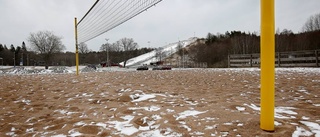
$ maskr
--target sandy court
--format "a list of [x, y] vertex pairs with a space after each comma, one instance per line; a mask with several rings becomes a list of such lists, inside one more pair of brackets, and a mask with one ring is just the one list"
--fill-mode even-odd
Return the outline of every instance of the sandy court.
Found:
[[314, 136], [317, 131], [313, 130], [306, 122], [320, 124], [320, 70], [307, 71], [303, 69], [292, 70], [288, 69], [281, 69], [276, 72], [276, 115], [275, 122], [276, 128], [274, 133], [261, 131], [259, 127], [259, 105], [260, 101], [259, 74], [259, 69], [191, 69], [189, 70], [155, 71], [125, 71], [81, 73], [78, 77], [74, 74], [63, 74], [1, 75], [0, 90], [0, 136], [50, 136], [54, 135], [65, 136], [195, 136], [240, 136], [244, 137], [251, 136], [286, 136], [290, 137], [297, 132], [307, 132]]

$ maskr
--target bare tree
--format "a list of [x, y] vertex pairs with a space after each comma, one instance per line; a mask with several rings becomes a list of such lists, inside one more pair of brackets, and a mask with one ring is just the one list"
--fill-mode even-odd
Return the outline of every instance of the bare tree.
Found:
[[183, 46], [181, 42], [179, 41], [177, 46], [176, 49], [177, 52], [179, 56], [182, 56], [183, 54]]
[[100, 48], [100, 51], [110, 51], [111, 44], [109, 43], [104, 43], [106, 44], [102, 44]]
[[167, 57], [167, 55], [165, 51], [164, 51], [162, 47], [158, 47], [160, 48], [156, 49], [156, 53], [155, 57], [161, 62], [163, 59]]
[[302, 29], [304, 32], [309, 32], [313, 31], [320, 30], [320, 13], [317, 14], [310, 17], [309, 18], [304, 25]]
[[186, 49], [184, 47], [183, 43], [179, 41], [179, 42], [176, 48], [178, 56], [179, 54], [181, 61], [182, 65], [183, 64], [185, 60]]
[[121, 50], [118, 43], [111, 43], [113, 44], [109, 43], [104, 43], [106, 44], [102, 44], [100, 48], [100, 51], [106, 52], [107, 51], [114, 52], [112, 51], [117, 52], [121, 51]]
[[55, 35], [54, 34], [53, 32], [49, 31], [40, 31], [36, 33], [30, 33], [30, 37], [29, 35], [28, 40], [30, 43], [31, 49], [40, 55], [45, 63], [45, 68], [48, 69], [49, 63], [49, 62], [54, 54], [54, 53], [58, 53], [63, 51], [65, 48], [65, 46], [63, 45], [61, 40], [62, 38]]
[[132, 55], [130, 51], [136, 50], [138, 48], [138, 44], [135, 42], [134, 41], [132, 38], [124, 38], [120, 39], [119, 42], [118, 40], [116, 44], [117, 44], [121, 51], [123, 51], [123, 57], [124, 63], [123, 67], [125, 67], [128, 60], [129, 59], [133, 56]]
[[87, 44], [82, 42], [83, 43], [80, 43], [78, 47], [79, 51], [80, 55], [79, 53], [80, 61], [79, 59], [80, 63], [81, 64], [85, 63], [85, 58], [86, 60], [87, 54], [91, 51], [88, 47]]
[[84, 54], [91, 52], [90, 51], [87, 45], [87, 44], [82, 42], [81, 44], [80, 42], [78, 49], [79, 49], [79, 53]]

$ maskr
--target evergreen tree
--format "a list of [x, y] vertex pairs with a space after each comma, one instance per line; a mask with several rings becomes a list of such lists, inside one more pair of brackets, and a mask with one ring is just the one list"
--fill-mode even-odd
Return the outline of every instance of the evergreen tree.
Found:
[[11, 44], [10, 49], [11, 52], [15, 52], [16, 51], [14, 46], [15, 45]]
[[0, 52], [3, 51], [4, 51], [4, 47], [1, 43], [0, 45]]
[[4, 44], [4, 50], [8, 50], [7, 46]]
[[19, 52], [20, 54], [21, 48], [20, 46], [17, 46], [15, 51], [17, 55]]
[[27, 50], [24, 40], [22, 43], [22, 48], [21, 46], [22, 52], [26, 52]]

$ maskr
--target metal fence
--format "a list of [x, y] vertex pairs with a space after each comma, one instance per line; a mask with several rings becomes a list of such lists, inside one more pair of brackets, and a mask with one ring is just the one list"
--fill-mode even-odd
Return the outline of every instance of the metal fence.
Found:
[[[278, 67], [319, 67], [320, 65], [320, 50], [314, 50], [312, 51], [302, 51], [284, 52], [280, 52], [276, 53], [275, 60], [275, 66]], [[228, 55], [228, 67], [260, 67], [260, 54], [236, 54], [232, 55]]]

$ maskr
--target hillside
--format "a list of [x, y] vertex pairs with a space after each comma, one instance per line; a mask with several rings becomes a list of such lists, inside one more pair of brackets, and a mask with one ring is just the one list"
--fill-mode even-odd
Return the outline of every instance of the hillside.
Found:
[[[157, 53], [160, 53], [165, 55], [165, 57], [168, 57], [172, 55], [178, 51], [178, 46], [180, 42], [181, 45], [183, 49], [192, 43], [196, 42], [197, 38], [193, 37], [186, 40], [180, 41], [173, 43], [171, 43], [169, 44], [147, 53], [141, 55], [130, 59], [128, 60], [126, 66], [129, 67], [135, 67], [140, 66], [144, 64], [148, 64], [148, 66], [151, 62], [155, 62], [158, 61], [157, 58]], [[123, 62], [119, 63], [122, 65], [123, 65]]]

